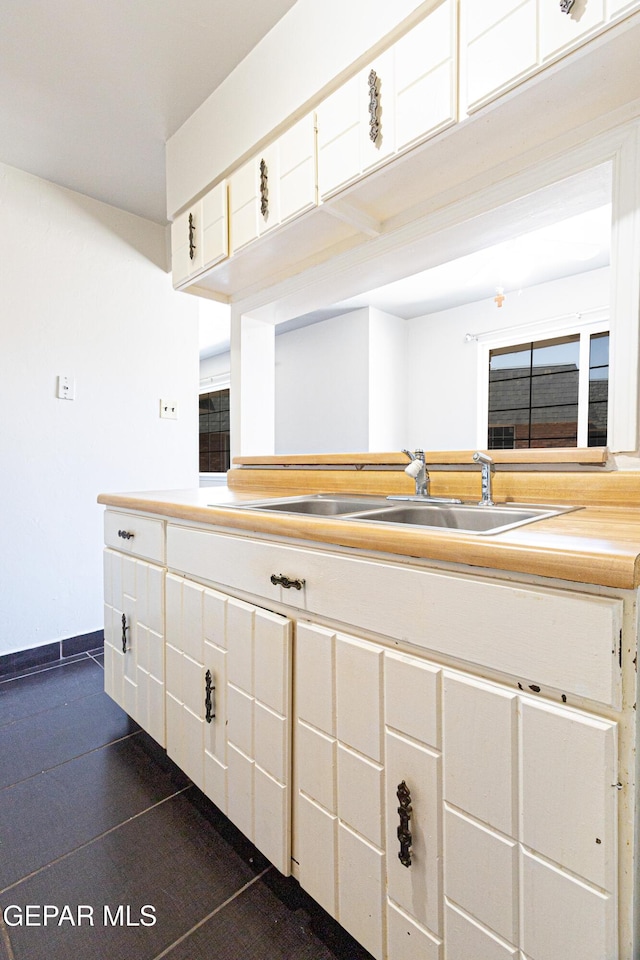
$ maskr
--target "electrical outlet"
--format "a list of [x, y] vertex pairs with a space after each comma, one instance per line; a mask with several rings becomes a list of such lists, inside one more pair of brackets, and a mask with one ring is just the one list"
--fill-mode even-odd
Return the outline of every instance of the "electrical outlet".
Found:
[[75, 378], [64, 375], [59, 375], [57, 378], [57, 399], [74, 400], [75, 398]]
[[168, 400], [160, 399], [160, 417], [168, 419], [178, 419], [178, 411], [177, 402], [173, 400]]

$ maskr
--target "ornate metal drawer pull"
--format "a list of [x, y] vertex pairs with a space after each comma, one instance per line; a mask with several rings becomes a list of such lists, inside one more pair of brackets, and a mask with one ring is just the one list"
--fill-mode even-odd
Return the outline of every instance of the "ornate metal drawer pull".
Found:
[[192, 213], [189, 213], [188, 223], [189, 225], [189, 256], [192, 261], [194, 259], [196, 247], [195, 242], [195, 225], [193, 215]]
[[289, 589], [293, 587], [298, 590], [301, 590], [305, 584], [305, 579], [292, 579], [284, 575], [278, 575], [272, 574], [270, 578], [272, 585], [279, 585], [286, 589]]
[[405, 867], [410, 867], [412, 862], [411, 857], [411, 852], [412, 836], [409, 827], [412, 811], [410, 791], [404, 779], [398, 786], [396, 795], [400, 804], [397, 809], [400, 819], [400, 823], [397, 829], [397, 836], [400, 843], [400, 849], [397, 856]]
[[375, 71], [372, 69], [368, 77], [369, 93], [369, 113], [370, 117], [369, 128], [369, 138], [375, 144], [378, 139], [380, 131], [380, 105], [378, 77]]
[[128, 540], [132, 539], [134, 537], [134, 533], [128, 531], [122, 530], [118, 530], [118, 537]]
[[210, 670], [207, 670], [205, 677], [205, 719], [207, 723], [211, 723], [214, 718], [215, 720], [215, 703], [214, 701], [215, 687], [212, 682], [213, 678]]
[[121, 620], [122, 626], [122, 652], [126, 654], [127, 648], [127, 639], [126, 634], [127, 630], [130, 630], [130, 626], [127, 625], [126, 620], [126, 616], [123, 612]]
[[268, 169], [264, 157], [260, 163], [260, 193], [261, 203], [260, 207], [262, 215], [266, 220], [268, 213]]
[[560, 0], [560, 8], [563, 13], [568, 14], [571, 10], [574, 4], [575, 0]]

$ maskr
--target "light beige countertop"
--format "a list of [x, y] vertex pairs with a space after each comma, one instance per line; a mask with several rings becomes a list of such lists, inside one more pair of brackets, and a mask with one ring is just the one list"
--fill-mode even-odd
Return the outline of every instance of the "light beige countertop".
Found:
[[551, 518], [538, 521], [495, 535], [476, 535], [447, 530], [385, 525], [334, 518], [237, 509], [240, 504], [276, 496], [299, 495], [305, 492], [299, 488], [288, 490], [259, 489], [237, 490], [214, 486], [175, 491], [101, 494], [97, 501], [107, 506], [233, 529], [247, 535], [254, 533], [397, 555], [441, 561], [626, 589], [640, 585], [640, 506], [589, 506]]

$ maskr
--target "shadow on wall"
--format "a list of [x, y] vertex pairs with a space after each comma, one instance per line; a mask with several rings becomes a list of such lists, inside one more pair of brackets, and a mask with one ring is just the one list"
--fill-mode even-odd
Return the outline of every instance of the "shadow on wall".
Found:
[[61, 191], [64, 195], [65, 205], [71, 204], [86, 217], [95, 223], [99, 223], [107, 232], [116, 236], [134, 251], [160, 269], [165, 273], [169, 273], [171, 268], [170, 253], [170, 228], [127, 212], [63, 187], [48, 183], [48, 187]]

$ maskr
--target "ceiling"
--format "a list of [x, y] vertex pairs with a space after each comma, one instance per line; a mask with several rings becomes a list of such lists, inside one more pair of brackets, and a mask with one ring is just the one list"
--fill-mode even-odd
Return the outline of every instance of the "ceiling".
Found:
[[166, 223], [165, 184], [165, 142], [274, 25], [293, 5], [296, 0], [110, 0], [105, 3], [83, 0], [0, 0], [0, 161], [158, 223]]

